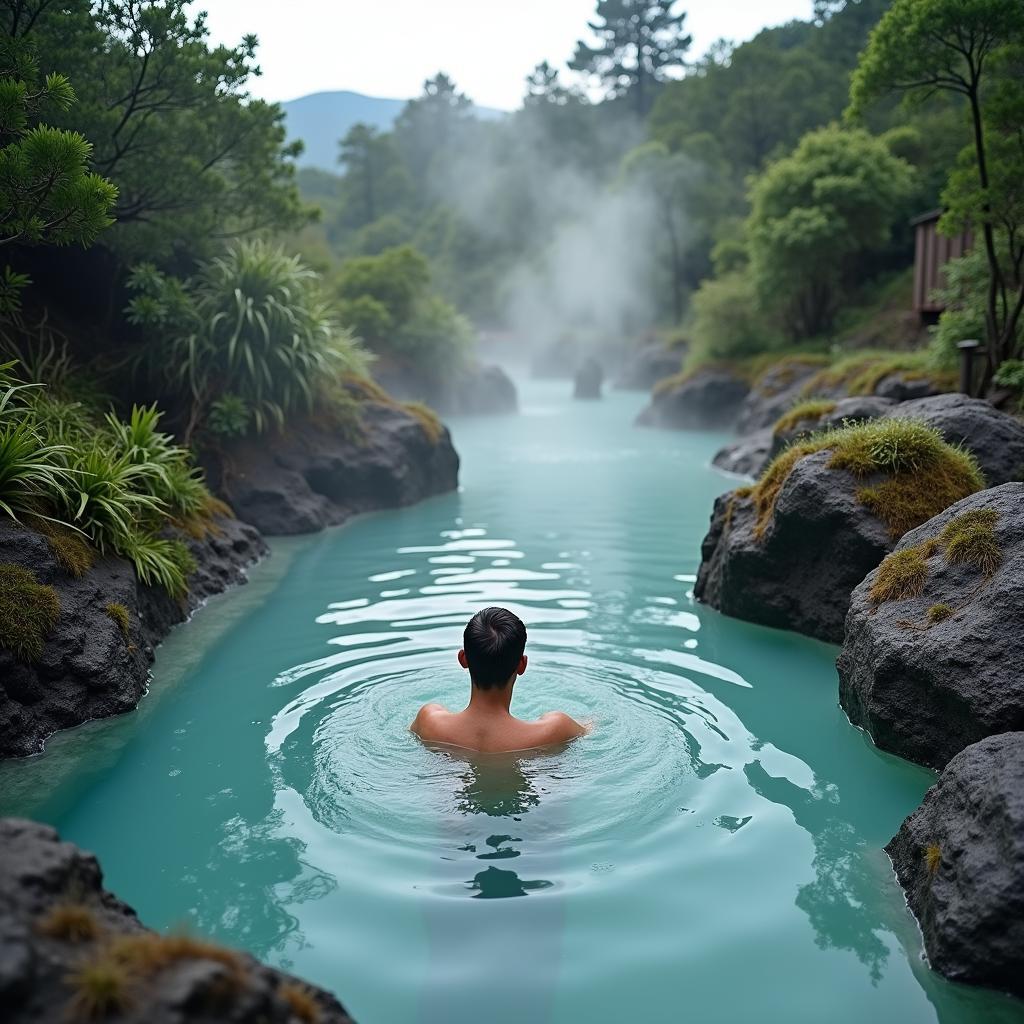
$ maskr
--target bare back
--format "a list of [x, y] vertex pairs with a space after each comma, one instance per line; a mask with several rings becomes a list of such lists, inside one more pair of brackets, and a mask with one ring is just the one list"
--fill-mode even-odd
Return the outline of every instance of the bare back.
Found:
[[481, 711], [470, 706], [461, 712], [451, 712], [438, 703], [423, 705], [410, 727], [413, 732], [426, 742], [440, 743], [480, 752], [495, 753], [529, 749], [562, 743], [587, 733], [587, 728], [562, 712], [550, 712], [533, 721], [526, 721], [516, 718], [507, 712]]

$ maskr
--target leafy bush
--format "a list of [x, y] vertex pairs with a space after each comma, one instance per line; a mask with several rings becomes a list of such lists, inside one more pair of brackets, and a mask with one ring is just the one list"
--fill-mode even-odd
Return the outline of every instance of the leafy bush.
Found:
[[749, 274], [743, 273], [728, 273], [718, 278], [704, 281], [692, 298], [694, 317], [691, 333], [692, 341], [689, 362], [743, 358], [779, 347], [781, 339], [771, 318], [762, 313], [757, 294]]
[[146, 265], [138, 266], [128, 282], [135, 294], [127, 310], [130, 321], [148, 328], [151, 336], [142, 359], [151, 375], [192, 406], [186, 437], [197, 423], [212, 417], [222, 432], [227, 424], [235, 432], [243, 421], [261, 433], [272, 423], [282, 428], [288, 415], [299, 408], [311, 409], [318, 382], [346, 372], [365, 373], [367, 357], [350, 335], [333, 321], [316, 273], [279, 248], [258, 240], [239, 243], [222, 256], [206, 262], [192, 281], [175, 280]]
[[1018, 400], [1018, 408], [1024, 411], [1024, 360], [1006, 360], [1000, 367], [993, 379], [996, 384], [1009, 389], [1015, 392]]
[[[184, 542], [159, 535], [171, 523], [199, 536], [213, 514], [227, 510], [208, 491], [187, 450], [179, 447], [158, 429], [161, 413], [154, 407], [134, 407], [126, 423], [111, 414], [91, 424], [80, 407], [64, 404], [74, 415], [52, 418], [55, 403], [41, 390], [12, 380], [10, 363], [0, 367], [0, 512], [27, 521], [46, 536], [56, 558], [72, 575], [82, 575], [92, 563], [92, 547], [130, 558], [142, 583], [163, 586], [172, 596], [183, 597], [195, 564]], [[55, 433], [66, 443], [52, 443]]]
[[375, 352], [404, 362], [426, 379], [434, 379], [462, 366], [471, 344], [471, 327], [450, 304], [429, 291], [429, 268], [424, 256], [408, 245], [386, 250], [375, 256], [359, 257], [344, 263], [336, 278], [334, 288], [339, 300], [339, 317]]

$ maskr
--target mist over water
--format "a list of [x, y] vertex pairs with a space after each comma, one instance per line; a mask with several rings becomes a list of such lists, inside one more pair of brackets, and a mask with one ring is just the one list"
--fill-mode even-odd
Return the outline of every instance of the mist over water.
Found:
[[[917, 933], [881, 848], [930, 785], [931, 773], [874, 750], [837, 708], [833, 647], [722, 617], [694, 602], [690, 590], [713, 497], [729, 483], [707, 464], [721, 436], [628, 430], [643, 396], [614, 394], [600, 403], [572, 403], [566, 382], [523, 383], [520, 417], [453, 424], [464, 462], [462, 490], [407, 509], [370, 516], [319, 536], [276, 543], [274, 559], [257, 570], [241, 617], [228, 598], [173, 635], [159, 652], [154, 691], [138, 713], [55, 738], [45, 758], [0, 767], [3, 813], [33, 813], [101, 857], [108, 885], [158, 928], [182, 923], [239, 946], [335, 991], [361, 1024], [493, 1021], [706, 1022], [1022, 1021], [1021, 1009], [1000, 997], [951, 985], [924, 967]], [[406, 730], [418, 706], [429, 699], [460, 708], [469, 686], [454, 657], [470, 613], [493, 602], [516, 610], [529, 626], [530, 667], [518, 684], [512, 710], [529, 717], [557, 707], [595, 723], [593, 735], [554, 751], [477, 757], [425, 747]], [[169, 685], [183, 659], [189, 671]]]

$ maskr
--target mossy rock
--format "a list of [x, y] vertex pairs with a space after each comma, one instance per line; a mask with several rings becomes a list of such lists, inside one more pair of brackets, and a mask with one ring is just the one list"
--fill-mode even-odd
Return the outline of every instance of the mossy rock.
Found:
[[892, 549], [899, 537], [953, 502], [981, 488], [983, 482], [970, 457], [944, 443], [933, 430], [918, 424], [900, 420], [872, 422], [825, 433], [797, 443], [777, 457], [753, 487], [724, 496], [717, 501], [710, 532], [704, 542], [695, 596], [730, 615], [839, 643], [852, 590]]
[[967, 745], [992, 734], [1024, 728], [1024, 548], [1024, 483], [1010, 483], [969, 496], [904, 536], [893, 553], [853, 591], [843, 647], [838, 662], [841, 702], [852, 722], [867, 730], [879, 747], [933, 767], [940, 767]]

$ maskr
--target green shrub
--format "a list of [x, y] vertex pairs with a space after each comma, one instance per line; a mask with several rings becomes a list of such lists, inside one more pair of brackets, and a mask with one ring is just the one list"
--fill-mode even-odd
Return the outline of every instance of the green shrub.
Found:
[[739, 359], [778, 348], [782, 345], [779, 333], [772, 320], [762, 313], [755, 289], [748, 273], [731, 273], [703, 282], [692, 298], [693, 317], [690, 362]]
[[20, 566], [4, 562], [0, 567], [0, 645], [23, 661], [34, 662], [41, 657], [46, 636], [57, 623], [60, 613], [59, 597], [52, 587], [39, 584], [31, 571]]
[[1016, 396], [1018, 411], [1024, 411], [1024, 360], [1013, 359], [1003, 362], [1000, 366], [993, 379], [995, 384], [1010, 389]]
[[[317, 274], [279, 248], [258, 240], [238, 243], [225, 254], [202, 265], [194, 281], [176, 281], [147, 266], [136, 267], [129, 284], [136, 294], [128, 308], [129, 319], [149, 329], [153, 340], [145, 347], [144, 360], [151, 375], [191, 402], [194, 421], [210, 416], [214, 403], [232, 397], [232, 426], [239, 422], [237, 401], [243, 403], [248, 413], [247, 424], [262, 432], [272, 423], [282, 428], [289, 414], [301, 409], [311, 410], [318, 381], [346, 372], [365, 372], [368, 358], [351, 336], [334, 322]], [[216, 421], [223, 430], [225, 422], [223, 403]]]

